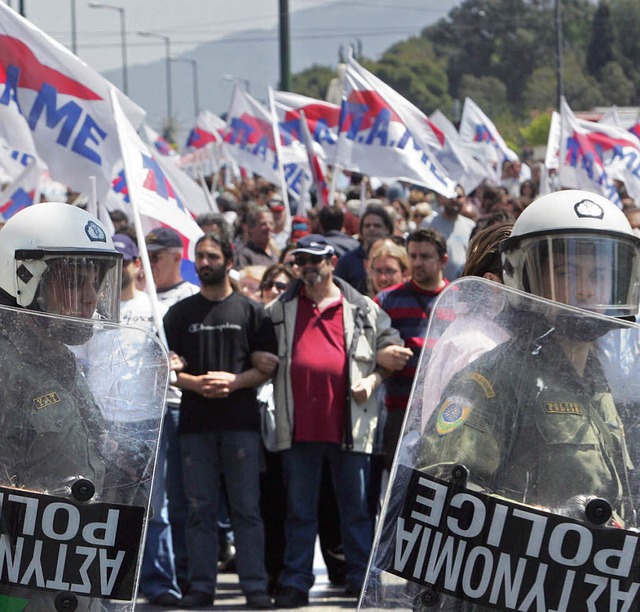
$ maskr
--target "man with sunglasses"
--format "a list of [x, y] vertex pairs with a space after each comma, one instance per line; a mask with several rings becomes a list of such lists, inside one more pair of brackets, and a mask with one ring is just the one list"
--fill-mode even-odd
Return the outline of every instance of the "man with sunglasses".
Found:
[[371, 454], [378, 413], [373, 390], [382, 380], [382, 371], [378, 371], [377, 360], [389, 351], [404, 352], [399, 334], [390, 326], [390, 318], [372, 301], [332, 274], [337, 260], [334, 250], [323, 235], [310, 234], [299, 241], [293, 252], [300, 275], [281, 296], [267, 307], [277, 335], [280, 364], [274, 382], [275, 393], [277, 450], [281, 451], [287, 501], [287, 515], [285, 523], [286, 546], [276, 607], [295, 608], [308, 604], [308, 593], [314, 581], [313, 568], [314, 548], [318, 525], [317, 512], [323, 462], [328, 462], [338, 502], [346, 561], [347, 594], [357, 596], [362, 587], [372, 540], [372, 526], [367, 504], [367, 494]]

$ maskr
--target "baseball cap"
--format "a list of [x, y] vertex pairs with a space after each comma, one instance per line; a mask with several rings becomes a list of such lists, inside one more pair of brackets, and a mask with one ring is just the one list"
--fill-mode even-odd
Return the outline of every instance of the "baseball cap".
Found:
[[291, 229], [291, 237], [292, 241], [298, 242], [302, 238], [310, 234], [309, 223], [309, 219], [305, 217], [301, 216], [295, 216], [292, 218]]
[[271, 211], [283, 211], [285, 210], [284, 201], [278, 198], [273, 198], [268, 201], [267, 205]]
[[165, 227], [152, 230], [145, 238], [146, 245], [149, 252], [172, 248], [183, 248], [183, 243], [181, 237], [175, 230]]
[[292, 256], [298, 253], [305, 253], [313, 255], [320, 255], [322, 256], [333, 255], [335, 252], [334, 248], [327, 242], [325, 237], [319, 234], [310, 234], [300, 239], [297, 244], [295, 249], [291, 251]]
[[139, 257], [138, 249], [131, 237], [125, 234], [115, 234], [112, 238], [114, 246], [119, 253], [122, 254], [124, 261], [132, 261]]

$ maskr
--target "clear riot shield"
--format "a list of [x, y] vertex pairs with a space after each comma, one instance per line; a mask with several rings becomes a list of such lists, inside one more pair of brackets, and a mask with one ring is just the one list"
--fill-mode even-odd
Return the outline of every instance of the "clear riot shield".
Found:
[[155, 337], [144, 331], [91, 320], [64, 319], [0, 306], [0, 609], [48, 612], [59, 610], [123, 611], [134, 609], [151, 484], [169, 373], [167, 353]]
[[640, 610], [640, 551], [636, 513], [639, 495], [640, 443], [640, 369], [640, 326], [531, 297], [485, 280], [467, 278], [459, 281], [443, 292], [433, 311], [379, 523], [359, 609], [366, 610], [388, 609], [469, 611], [493, 610], [574, 612]]

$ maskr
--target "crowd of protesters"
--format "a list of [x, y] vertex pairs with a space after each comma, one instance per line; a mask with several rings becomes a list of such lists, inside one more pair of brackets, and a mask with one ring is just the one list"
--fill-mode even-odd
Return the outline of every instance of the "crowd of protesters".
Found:
[[[330, 206], [313, 206], [303, 215], [289, 214], [277, 188], [256, 177], [237, 184], [216, 186], [218, 212], [196, 218], [204, 233], [195, 246], [195, 284], [181, 276], [182, 238], [165, 227], [145, 237], [156, 290], [163, 307], [165, 331], [178, 381], [170, 389], [156, 483], [155, 529], [145, 548], [140, 594], [158, 606], [186, 608], [213, 606], [218, 571], [237, 571], [248, 609], [295, 608], [307, 605], [314, 580], [313, 557], [317, 537], [331, 582], [355, 600], [361, 591], [386, 478], [391, 466], [431, 310], [440, 292], [462, 275], [475, 275], [501, 282], [499, 245], [520, 213], [538, 194], [536, 169], [517, 162], [505, 162], [501, 184], [482, 184], [468, 194], [459, 185], [451, 198], [398, 182], [373, 186], [356, 174], [349, 175], [350, 184]], [[139, 291], [146, 287], [135, 232], [125, 214], [115, 210], [111, 216], [127, 271], [123, 277]], [[619, 187], [632, 228], [640, 229], [640, 211]], [[131, 290], [123, 285], [123, 300], [130, 299]]]

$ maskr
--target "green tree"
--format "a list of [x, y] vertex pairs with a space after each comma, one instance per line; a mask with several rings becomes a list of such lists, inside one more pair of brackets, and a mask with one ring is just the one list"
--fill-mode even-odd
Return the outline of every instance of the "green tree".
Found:
[[636, 104], [640, 103], [640, 37], [638, 33], [640, 29], [640, 3], [636, 0], [610, 0], [610, 18], [616, 42], [616, 58], [628, 78], [633, 82], [635, 90], [632, 103]]
[[611, 61], [601, 69], [598, 81], [601, 93], [601, 97], [610, 105], [627, 106], [633, 104], [635, 89], [634, 84], [625, 74], [619, 63]]
[[610, 18], [610, 13], [608, 5], [601, 0], [594, 16], [592, 30], [591, 38], [588, 45], [586, 63], [589, 74], [595, 77], [599, 76], [601, 69], [614, 60], [614, 39], [613, 30]]
[[452, 101], [448, 91], [448, 81], [446, 73], [446, 63], [441, 59], [437, 58], [430, 41], [422, 38], [412, 38], [394, 45], [386, 51], [378, 62], [371, 65], [369, 69], [387, 84], [422, 110], [428, 114], [439, 108], [449, 110], [452, 106]]
[[293, 92], [309, 96], [318, 99], [324, 99], [326, 94], [329, 83], [336, 75], [335, 69], [325, 66], [314, 65], [314, 66], [294, 75], [292, 79], [292, 90]]
[[551, 112], [543, 112], [536, 115], [527, 126], [520, 128], [520, 133], [526, 145], [531, 147], [547, 145], [549, 132], [551, 121]]
[[583, 67], [584, 63], [577, 53], [566, 53], [564, 64], [564, 90], [567, 101], [572, 109], [587, 109], [597, 106], [607, 104], [607, 100], [603, 95], [597, 82], [594, 78], [587, 74]]
[[507, 95], [506, 86], [498, 79], [494, 77], [477, 77], [467, 74], [462, 77], [460, 88], [461, 99], [468, 97], [472, 98], [488, 116], [495, 117], [504, 114], [508, 111]]
[[533, 110], [542, 110], [550, 108], [557, 108], [558, 104], [557, 95], [557, 77], [555, 68], [548, 66], [544, 66], [535, 69], [528, 79], [524, 89], [523, 104], [526, 108]]

